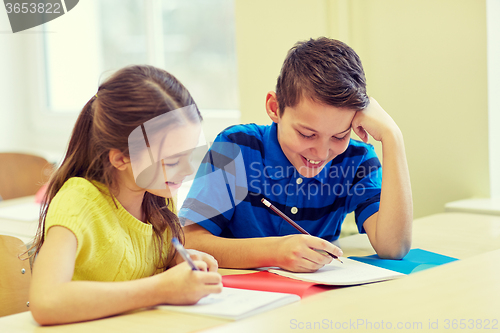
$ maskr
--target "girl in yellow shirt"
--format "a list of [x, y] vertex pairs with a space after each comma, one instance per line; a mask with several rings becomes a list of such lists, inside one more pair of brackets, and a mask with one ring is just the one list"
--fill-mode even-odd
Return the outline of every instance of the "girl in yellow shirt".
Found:
[[172, 237], [182, 238], [182, 231], [173, 206], [173, 198], [185, 177], [194, 171], [190, 166], [190, 151], [196, 147], [200, 131], [201, 116], [191, 96], [184, 86], [166, 71], [149, 66], [131, 66], [120, 70], [100, 85], [97, 94], [90, 99], [81, 112], [75, 125], [64, 160], [49, 182], [44, 202], [48, 203], [42, 213], [36, 240], [33, 247], [36, 258], [34, 265], [30, 293], [30, 309], [36, 321], [43, 325], [67, 323], [94, 319], [164, 303], [175, 304], [192, 304], [209, 294], [222, 292], [221, 276], [217, 272], [217, 262], [211, 255], [189, 249], [198, 271], [192, 270], [173, 249], [170, 241]]

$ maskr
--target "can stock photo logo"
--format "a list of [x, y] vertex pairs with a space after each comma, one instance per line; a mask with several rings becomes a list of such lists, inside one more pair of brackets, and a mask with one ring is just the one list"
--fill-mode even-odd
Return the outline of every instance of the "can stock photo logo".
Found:
[[65, 14], [74, 8], [78, 4], [79, 0], [4, 0], [4, 3], [13, 33], [15, 33], [32, 28], [53, 20]]

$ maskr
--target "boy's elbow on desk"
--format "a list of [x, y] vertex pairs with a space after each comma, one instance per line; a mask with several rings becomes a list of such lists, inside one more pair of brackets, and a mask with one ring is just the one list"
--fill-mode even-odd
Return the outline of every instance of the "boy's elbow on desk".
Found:
[[411, 246], [411, 238], [407, 240], [401, 240], [400, 242], [389, 244], [382, 246], [374, 247], [377, 254], [380, 258], [385, 259], [389, 259], [398, 260], [402, 259], [407, 255], [410, 250]]
[[364, 225], [368, 237], [373, 248], [381, 259], [393, 259], [397, 260], [405, 257], [411, 249], [412, 239], [412, 219], [407, 219], [390, 224], [386, 223], [382, 226], [381, 222], [373, 219]]

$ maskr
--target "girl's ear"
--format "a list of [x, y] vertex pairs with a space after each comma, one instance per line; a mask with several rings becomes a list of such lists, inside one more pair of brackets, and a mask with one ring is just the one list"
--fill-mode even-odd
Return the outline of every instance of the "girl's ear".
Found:
[[127, 169], [129, 162], [130, 164], [130, 159], [125, 156], [120, 150], [116, 149], [111, 149], [109, 153], [109, 159], [111, 164], [117, 169], [121, 171], [123, 171]]
[[268, 115], [271, 119], [273, 122], [278, 123], [279, 121], [279, 111], [276, 93], [273, 91], [271, 91], [267, 93], [266, 100], [266, 110]]

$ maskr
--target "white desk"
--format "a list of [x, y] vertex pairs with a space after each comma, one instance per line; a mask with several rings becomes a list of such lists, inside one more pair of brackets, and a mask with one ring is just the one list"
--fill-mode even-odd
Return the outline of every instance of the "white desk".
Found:
[[[22, 239], [26, 244], [32, 241], [36, 233], [38, 225], [38, 218], [26, 221], [14, 219], [4, 218], [0, 217], [0, 234], [8, 235], [16, 237]], [[0, 201], [0, 208], [5, 207], [13, 206], [34, 202], [34, 196], [20, 198]]]
[[[230, 332], [247, 333], [259, 332], [334, 331], [350, 332], [383, 331], [422, 332], [457, 332], [453, 325], [465, 324], [467, 329], [459, 331], [482, 332], [478, 319], [483, 327], [489, 319], [489, 332], [500, 331], [500, 264], [500, 249], [417, 273], [401, 279], [355, 287], [342, 288], [314, 295], [297, 303], [257, 316], [223, 326], [206, 332]], [[496, 330], [492, 330], [492, 320], [497, 320]]]
[[[484, 332], [477, 327], [480, 320], [483, 327], [489, 319], [489, 332], [500, 331], [500, 217], [495, 216], [453, 213], [444, 213], [415, 220], [413, 231], [413, 247], [427, 250], [458, 258], [462, 260], [419, 272], [401, 279], [372, 284], [334, 289], [308, 297], [299, 302], [235, 322], [156, 309], [141, 310], [126, 314], [88, 322], [50, 327], [39, 327], [28, 312], [0, 318], [0, 332], [90, 332], [94, 333], [115, 331], [122, 332], [194, 332], [214, 328], [214, 332], [286, 332], [337, 331], [350, 332], [382, 331], [381, 326], [390, 322], [392, 330], [406, 332], [455, 332], [453, 325], [460, 325], [460, 319], [465, 320], [465, 325], [471, 325], [470, 320], [474, 320], [473, 328], [461, 331]], [[374, 254], [366, 235], [356, 235], [341, 239], [340, 243], [345, 256]], [[309, 325], [333, 325], [333, 329], [305, 329]], [[497, 330], [492, 330], [492, 320], [498, 320]], [[220, 270], [224, 273], [232, 273], [232, 270]], [[334, 329], [339, 324], [346, 329]], [[397, 325], [404, 325], [398, 330]]]
[[500, 198], [478, 198], [476, 199], [470, 199], [462, 200], [451, 202], [445, 204], [445, 212], [460, 212], [477, 214], [500, 215]]

